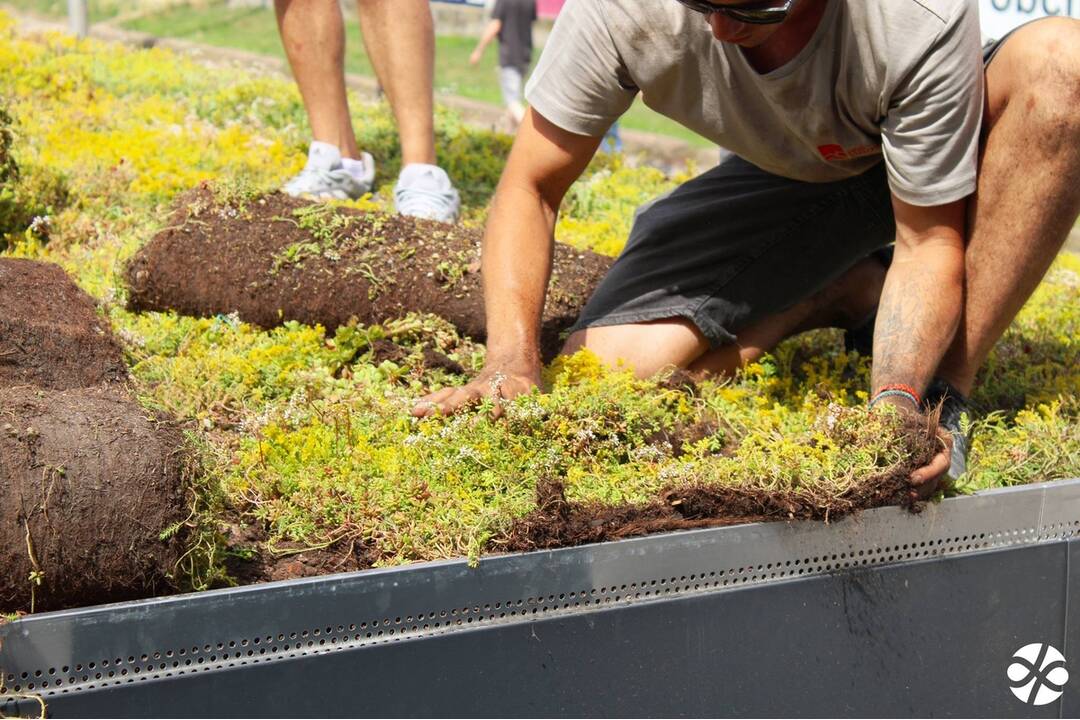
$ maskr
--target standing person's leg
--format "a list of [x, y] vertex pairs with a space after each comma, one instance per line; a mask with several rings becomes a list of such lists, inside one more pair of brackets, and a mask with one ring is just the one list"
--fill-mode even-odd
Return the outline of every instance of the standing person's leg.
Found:
[[525, 107], [522, 101], [522, 92], [525, 69], [513, 66], [500, 66], [498, 70], [500, 87], [504, 103], [515, 126], [519, 125], [524, 118]]
[[397, 123], [402, 149], [402, 164], [434, 164], [436, 160], [433, 120], [434, 27], [428, 0], [357, 0], [363, 41], [379, 82], [389, 101]]
[[313, 136], [307, 166], [283, 187], [288, 194], [340, 199], [355, 198], [371, 190], [374, 178], [374, 163], [371, 156], [359, 151], [351, 122], [345, 86], [344, 69], [345, 36], [343, 19], [337, 0], [275, 0], [275, 11], [283, 45], [307, 112]]
[[286, 55], [305, 105], [314, 140], [337, 146], [344, 157], [357, 158], [359, 153], [350, 118], [345, 88], [344, 69], [345, 36], [343, 19], [337, 0], [275, 0], [275, 8], [279, 30]]
[[402, 171], [395, 189], [395, 200], [398, 211], [403, 214], [450, 222], [456, 218], [460, 203], [458, 195], [445, 172], [436, 166], [433, 115], [434, 27], [428, 0], [357, 0], [364, 43], [381, 86], [386, 94], [396, 119], [402, 148]]
[[1033, 292], [1063, 244], [1080, 211], [1080, 20], [1048, 19], [1029, 24], [1009, 36], [986, 69], [987, 103], [985, 136], [976, 195], [970, 202], [964, 312], [956, 337], [937, 374], [965, 394], [971, 392], [977, 372], [1002, 334]]

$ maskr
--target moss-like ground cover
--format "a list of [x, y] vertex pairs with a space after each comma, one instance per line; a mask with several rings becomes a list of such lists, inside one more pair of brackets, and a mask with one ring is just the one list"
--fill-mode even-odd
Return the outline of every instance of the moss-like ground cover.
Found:
[[[273, 187], [302, 166], [306, 136], [303, 108], [291, 84], [220, 67], [209, 68], [160, 50], [138, 51], [54, 35], [21, 39], [0, 15], [0, 92], [13, 119], [10, 147], [17, 169], [0, 197], [6, 253], [58, 262], [96, 299], [122, 339], [142, 403], [185, 419], [206, 472], [192, 495], [188, 553], [177, 573], [192, 588], [221, 579], [223, 555], [325, 547], [361, 549], [368, 562], [383, 565], [496, 551], [512, 521], [534, 510], [537, 481], [559, 479], [571, 500], [609, 503], [646, 502], [671, 483], [703, 480], [798, 492], [810, 497], [841, 493], [858, 480], [901, 464], [906, 449], [888, 414], [865, 413], [869, 360], [844, 352], [837, 332], [817, 332], [789, 342], [730, 382], [707, 382], [691, 388], [603, 371], [588, 354], [558, 361], [546, 372], [551, 391], [515, 401], [501, 422], [482, 412], [418, 422], [405, 411], [423, 391], [464, 378], [441, 370], [423, 371], [423, 351], [434, 348], [471, 370], [482, 366], [484, 349], [435, 316], [408, 316], [381, 326], [350, 326], [329, 335], [321, 328], [290, 324], [266, 332], [226, 316], [204, 319], [124, 311], [123, 263], [164, 224], [173, 197], [201, 181], [211, 181], [225, 195]], [[954, 492], [1080, 475], [1080, 258], [1065, 254], [997, 348], [974, 399], [981, 412], [968, 473]], [[571, 192], [557, 231], [560, 241], [610, 254], [619, 251], [636, 206], [680, 181], [610, 160], [598, 160]], [[437, 118], [440, 159], [464, 193], [466, 223], [480, 224], [511, 140], [468, 128], [443, 111]], [[386, 108], [352, 103], [360, 141], [380, 158], [381, 194], [356, 206], [382, 207], [399, 162], [394, 129]], [[255, 526], [267, 538], [259, 547], [238, 542], [243, 525]], [[388, 338], [406, 349], [390, 361], [375, 351]]]

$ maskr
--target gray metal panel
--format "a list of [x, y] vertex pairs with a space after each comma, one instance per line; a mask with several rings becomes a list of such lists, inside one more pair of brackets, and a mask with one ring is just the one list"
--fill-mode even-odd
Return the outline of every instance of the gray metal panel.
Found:
[[[496, 652], [505, 640], [538, 625], [566, 628], [585, 650], [604, 647], [613, 652], [625, 618], [651, 612], [659, 623], [685, 623], [682, 609], [751, 601], [728, 632], [771, 627], [752, 611], [782, 597], [804, 608], [802, 623], [815, 627], [835, 604], [821, 600], [837, 582], [848, 589], [847, 629], [836, 632], [847, 644], [868, 642], [851, 623], [866, 584], [852, 584], [851, 577], [901, 577], [925, 565], [946, 593], [970, 587], [989, 614], [1003, 608], [1018, 613], [1014, 595], [1030, 592], [1018, 583], [1039, 584], [1041, 627], [1047, 612], [1056, 612], [1061, 626], [1053, 638], [1064, 643], [1068, 569], [1067, 540], [1080, 532], [1080, 481], [1066, 481], [944, 501], [913, 517], [894, 507], [873, 511], [828, 526], [814, 523], [752, 525], [672, 534], [556, 551], [484, 559], [476, 569], [461, 562], [438, 563], [266, 585], [30, 617], [0, 628], [0, 663], [8, 689], [44, 695], [54, 712], [64, 706], [92, 715], [93, 698], [109, 697], [110, 713], [133, 713], [194, 712], [198, 687], [214, 688], [218, 711], [237, 698], [248, 698], [235, 710], [256, 714], [297, 714], [276, 701], [265, 706], [251, 703], [252, 687], [267, 701], [279, 690], [303, 688], [290, 680], [336, 670], [346, 676], [373, 661], [358, 677], [378, 677], [391, 658], [435, 656], [449, 677], [476, 665], [479, 657], [468, 649], [483, 638], [496, 638], [484, 657], [501, 657], [499, 667], [511, 667], [520, 648]], [[345, 706], [339, 697], [322, 712], [363, 713], [368, 706], [390, 712], [388, 685], [376, 684], [367, 704]], [[995, 571], [984, 557], [1021, 557], [1037, 577]], [[948, 606], [965, 608], [949, 621], [987, 631], [990, 626], [969, 621], [971, 599], [952, 598]], [[903, 620], [888, 636], [905, 647], [910, 624], [919, 621], [906, 610], [894, 616]], [[971, 567], [982, 562], [987, 578], [941, 575], [941, 568]], [[780, 635], [762, 651], [775, 660], [789, 641]], [[512, 688], [514, 697], [527, 697], [537, 678], [524, 678]], [[237, 677], [261, 678], [247, 691], [238, 692]], [[413, 691], [402, 696], [414, 709], [423, 707], [422, 696]], [[674, 659], [691, 651], [691, 637], [672, 650]], [[952, 555], [966, 563], [913, 562]], [[587, 667], [568, 676], [592, 683]], [[630, 678], [632, 669], [617, 655], [619, 672]], [[658, 639], [636, 649], [648, 656]], [[686, 684], [670, 687], [671, 692], [688, 692]], [[440, 704], [436, 715], [457, 712]], [[616, 635], [584, 631], [605, 627]], [[949, 657], [957, 657], [965, 648], [954, 646]], [[1016, 548], [1008, 553], [986, 552], [996, 548]], [[879, 660], [895, 670], [895, 658]], [[654, 687], [654, 701], [667, 697]], [[897, 602], [911, 596], [900, 591]]]
[[[1075, 662], [1080, 656], [1080, 539], [1069, 542], [1066, 572], [1068, 579], [1065, 602], [1066, 632], [1062, 647], [1059, 648], [1068, 660], [1073, 659], [1074, 663], [1067, 667], [1073, 679], [1071, 683], [1080, 685], [1080, 662]], [[1061, 701], [1060, 717], [1076, 718], [1080, 716], [1080, 692], [1076, 692], [1074, 687], [1073, 692], [1067, 692]]]

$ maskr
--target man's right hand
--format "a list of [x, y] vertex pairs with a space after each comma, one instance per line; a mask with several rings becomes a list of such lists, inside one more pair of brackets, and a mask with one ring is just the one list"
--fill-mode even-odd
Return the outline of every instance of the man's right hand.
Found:
[[572, 134], [554, 125], [530, 108], [519, 129], [490, 208], [483, 244], [482, 269], [488, 341], [487, 365], [475, 379], [463, 387], [447, 388], [424, 397], [412, 408], [412, 416], [448, 415], [490, 397], [494, 402], [494, 416], [502, 415], [503, 403], [541, 384], [539, 344], [542, 314], [551, 266], [557, 211], [568, 188], [581, 174], [597, 150], [601, 138]]
[[487, 364], [477, 377], [464, 386], [448, 387], [425, 396], [414, 405], [412, 412], [413, 417], [428, 417], [436, 415], [449, 415], [467, 407], [480, 403], [486, 398], [491, 398], [493, 402], [492, 417], [497, 418], [503, 414], [503, 404], [522, 394], [526, 394], [540, 384], [540, 367], [513, 368], [510, 364], [492, 362]]

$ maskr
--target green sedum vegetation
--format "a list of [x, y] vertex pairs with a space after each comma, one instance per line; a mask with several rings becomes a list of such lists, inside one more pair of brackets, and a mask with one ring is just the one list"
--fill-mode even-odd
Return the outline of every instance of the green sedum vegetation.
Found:
[[[120, 270], [137, 248], [168, 222], [169, 205], [181, 191], [206, 180], [239, 201], [279, 184], [303, 165], [306, 136], [302, 105], [291, 83], [233, 71], [214, 71], [162, 50], [139, 51], [52, 35], [24, 38], [0, 14], [0, 89], [12, 121], [3, 146], [18, 172], [6, 171], [3, 197], [25, 197], [49, 209], [48, 233], [28, 230], [34, 219], [2, 227], [8, 254], [58, 262], [96, 299], [123, 341], [141, 401], [184, 420], [205, 471], [193, 493], [189, 552], [177, 572], [191, 588], [222, 580], [221, 559], [231, 551], [225, 531], [240, 522], [267, 532], [266, 552], [290, 552], [307, 547], [360, 548], [373, 564], [384, 565], [491, 552], [513, 520], [533, 509], [539, 479], [561, 478], [571, 499], [615, 504], [646, 501], [667, 485], [687, 480], [785, 490], [813, 497], [841, 493], [859, 479], [899, 466], [905, 450], [890, 413], [866, 413], [869, 361], [844, 351], [838, 331], [821, 331], [793, 339], [734, 379], [685, 387], [675, 380], [638, 381], [626, 372], [606, 372], [589, 353], [559, 360], [546, 370], [547, 390], [511, 402], [502, 421], [491, 420], [485, 408], [453, 418], [412, 419], [406, 411], [420, 394], [466, 378], [424, 366], [424, 350], [437, 350], [472, 371], [483, 365], [484, 348], [437, 317], [413, 315], [377, 326], [349, 326], [333, 332], [292, 323], [265, 332], [227, 316], [206, 319], [126, 312]], [[987, 365], [974, 400], [984, 414], [977, 422], [970, 471], [953, 493], [1080, 475], [1080, 258], [1063, 253]], [[572, 189], [556, 232], [561, 241], [613, 255], [622, 247], [635, 208], [681, 180], [601, 157]], [[466, 223], [481, 224], [511, 140], [469, 127], [442, 109], [437, 116], [439, 157], [463, 192]], [[388, 110], [352, 102], [361, 142], [380, 158], [380, 192], [353, 205], [386, 210], [400, 155]], [[387, 361], [378, 351], [389, 340], [405, 350]], [[64, 188], [64, 203], [49, 193], [51, 177]], [[313, 251], [329, 251], [315, 234]]]

